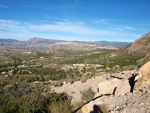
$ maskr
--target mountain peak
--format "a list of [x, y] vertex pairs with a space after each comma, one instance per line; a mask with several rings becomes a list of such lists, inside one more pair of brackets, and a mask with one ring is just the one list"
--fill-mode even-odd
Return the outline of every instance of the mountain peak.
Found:
[[28, 42], [33, 41], [37, 41], [44, 40], [44, 38], [38, 37], [32, 37], [34, 38], [30, 38], [28, 41]]

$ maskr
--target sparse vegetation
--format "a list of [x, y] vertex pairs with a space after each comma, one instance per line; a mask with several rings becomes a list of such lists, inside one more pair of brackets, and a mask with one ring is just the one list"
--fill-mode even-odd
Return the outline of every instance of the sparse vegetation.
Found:
[[[20, 113], [25, 112], [25, 113], [29, 112], [38, 113], [45, 112], [49, 112], [54, 113], [53, 111], [61, 113], [68, 113], [71, 111], [71, 107], [68, 102], [63, 96], [62, 94], [57, 94], [53, 92], [51, 93], [50, 94], [48, 90], [44, 90], [44, 87], [38, 87], [32, 86], [26, 83], [27, 82], [21, 82], [23, 83], [16, 84], [12, 83], [6, 86], [2, 89], [1, 87], [0, 92], [0, 109], [1, 113]], [[44, 95], [41, 94], [44, 93]]]
[[92, 92], [94, 91], [90, 88], [87, 90], [81, 91], [82, 96], [82, 100], [85, 102], [89, 101], [94, 97], [95, 93], [96, 92]]
[[70, 104], [69, 105], [68, 101], [58, 101], [60, 102], [55, 102], [49, 105], [48, 108], [48, 112], [51, 113], [71, 113], [72, 112], [72, 108]]

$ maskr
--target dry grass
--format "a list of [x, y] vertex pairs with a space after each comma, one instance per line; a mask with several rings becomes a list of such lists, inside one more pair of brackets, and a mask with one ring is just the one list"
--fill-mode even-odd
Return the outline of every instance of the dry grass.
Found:
[[86, 102], [89, 101], [94, 97], [95, 93], [90, 87], [88, 90], [85, 90], [81, 92], [82, 96], [82, 100]]
[[49, 113], [71, 113], [72, 112], [72, 108], [70, 104], [66, 101], [59, 101], [61, 102], [56, 102], [51, 104], [51, 105], [48, 106], [48, 109]]
[[75, 110], [84, 105], [84, 102], [82, 101], [78, 101], [80, 102], [75, 102], [73, 105], [73, 110]]

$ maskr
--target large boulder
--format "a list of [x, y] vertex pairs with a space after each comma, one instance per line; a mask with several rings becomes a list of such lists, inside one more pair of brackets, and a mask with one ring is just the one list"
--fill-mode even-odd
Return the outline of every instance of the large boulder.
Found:
[[90, 102], [82, 107], [82, 110], [81, 108], [82, 113], [91, 113], [89, 112], [93, 111], [93, 102], [94, 101]]
[[[83, 106], [81, 110], [82, 112], [83, 113], [95, 113], [99, 112], [96, 110], [98, 110], [98, 106], [100, 106], [104, 104], [109, 105], [111, 101], [115, 98], [117, 98], [117, 96], [126, 94], [126, 93], [130, 92], [131, 88], [128, 80], [122, 80], [114, 78], [115, 79], [112, 79], [108, 81], [106, 81], [99, 83], [98, 88], [99, 86], [99, 93], [96, 94], [92, 100]], [[114, 107], [113, 102], [109, 107], [111, 108]], [[114, 95], [109, 95], [109, 96], [106, 94], [115, 94], [115, 97], [111, 97]]]
[[113, 79], [112, 80], [99, 83], [98, 88], [99, 88], [99, 92], [101, 95], [106, 94], [113, 94], [114, 93], [116, 88], [122, 83], [122, 80], [120, 80], [115, 78]]
[[142, 88], [143, 87], [147, 87], [145, 86], [150, 85], [150, 61], [144, 65], [139, 69], [138, 74], [135, 78], [135, 80], [134, 78], [135, 84], [134, 89], [135, 91]]
[[122, 81], [122, 82], [117, 88], [115, 92], [115, 97], [126, 94], [126, 93], [130, 92], [131, 88], [128, 80], [126, 80]]

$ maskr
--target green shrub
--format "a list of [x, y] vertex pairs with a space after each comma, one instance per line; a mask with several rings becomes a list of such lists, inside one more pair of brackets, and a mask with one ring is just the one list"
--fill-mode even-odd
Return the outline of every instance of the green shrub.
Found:
[[25, 112], [25, 113], [29, 112], [33, 112], [35, 113], [43, 111], [46, 111], [46, 107], [47, 99], [43, 96], [40, 94], [42, 93], [39, 88], [34, 88], [29, 85], [25, 82], [21, 82], [23, 83], [17, 84], [12, 83], [6, 86], [2, 89], [0, 91], [0, 108], [2, 112], [3, 113], [20, 113]]
[[75, 75], [74, 76], [82, 77], [80, 76], [82, 76], [79, 70], [77, 69], [79, 68], [75, 68], [73, 71]]
[[[68, 102], [66, 97], [62, 94], [58, 94], [51, 91], [51, 93], [49, 93], [48, 89], [44, 89], [38, 86], [36, 87], [31, 86], [24, 81], [24, 82], [17, 84], [12, 83], [8, 85], [7, 85], [2, 89], [0, 89], [0, 112], [3, 113], [36, 113], [49, 112], [54, 113], [55, 109], [57, 108], [56, 112], [55, 113], [59, 112], [60, 113], [70, 113], [71, 111], [71, 107]], [[42, 95], [43, 94], [45, 95]]]
[[54, 87], [58, 87], [59, 85], [57, 82], [54, 86]]
[[81, 71], [81, 72], [86, 73], [86, 68], [84, 66], [82, 70]]
[[28, 83], [36, 81], [35, 80], [35, 78], [33, 77], [31, 77], [27, 79], [27, 81]]
[[66, 72], [69, 73], [73, 73], [73, 70], [71, 68]]

